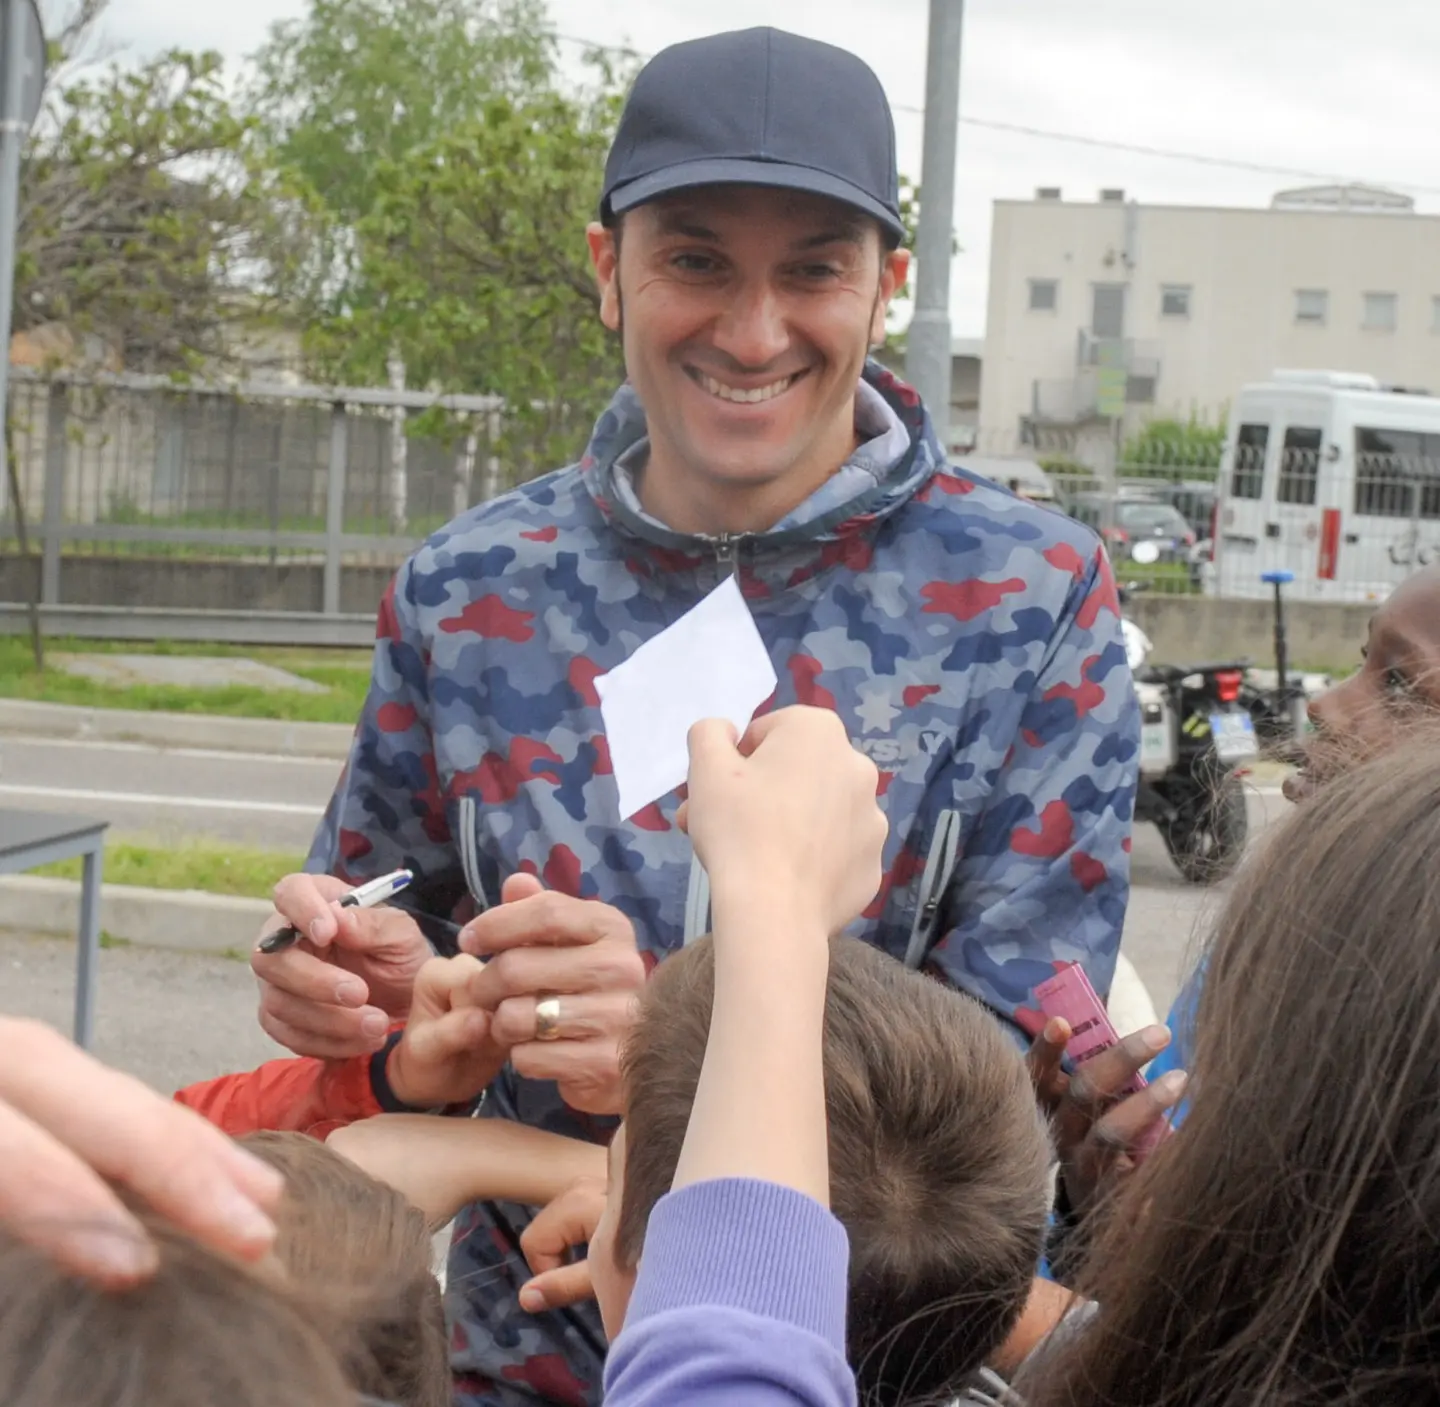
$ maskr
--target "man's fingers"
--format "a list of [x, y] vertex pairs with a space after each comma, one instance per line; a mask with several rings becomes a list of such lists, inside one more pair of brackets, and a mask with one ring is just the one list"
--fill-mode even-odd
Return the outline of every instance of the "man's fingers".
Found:
[[733, 724], [723, 719], [713, 718], [699, 721], [690, 728], [687, 739], [691, 775], [715, 767], [734, 763], [737, 757], [738, 734]]
[[368, 987], [362, 978], [319, 957], [302, 944], [273, 954], [252, 953], [251, 968], [258, 978], [276, 992], [307, 1003], [356, 1009], [365, 1006], [369, 996]]
[[631, 992], [608, 990], [557, 997], [558, 1013], [553, 1038], [545, 1042], [537, 1041], [538, 1024], [536, 1008], [540, 999], [528, 993], [507, 998], [494, 1008], [490, 1029], [491, 1036], [498, 1045], [507, 1048], [533, 1043], [556, 1047], [609, 1037], [633, 1025], [636, 996]]
[[481, 957], [501, 953], [517, 947], [541, 945], [574, 947], [594, 944], [609, 938], [626, 937], [633, 943], [633, 932], [624, 916], [608, 905], [543, 890], [490, 909], [469, 924], [459, 937], [462, 951]]
[[442, 1011], [460, 1006], [473, 1006], [477, 1004], [469, 993], [470, 985], [484, 969], [478, 960], [466, 954], [460, 954], [453, 958], [432, 958], [423, 965], [416, 977], [412, 1010], [431, 1011]]
[[389, 1018], [377, 1008], [370, 1007], [354, 1011], [284, 1003], [278, 994], [266, 992], [259, 1009], [259, 1023], [265, 1034], [288, 1050], [303, 1050], [307, 1055], [322, 1059], [342, 1059], [373, 1053], [383, 1045], [390, 1026]]
[[336, 932], [336, 915], [331, 903], [350, 891], [351, 886], [331, 875], [290, 874], [281, 879], [275, 887], [272, 897], [275, 907], [286, 923], [292, 924], [308, 937], [322, 943], [330, 941]]
[[[18, 1138], [16, 1116], [34, 1125], [96, 1174], [128, 1186], [163, 1215], [216, 1249], [248, 1260], [262, 1256], [272, 1245], [276, 1231], [268, 1213], [284, 1190], [281, 1176], [232, 1144], [224, 1135], [192, 1112], [165, 1099], [132, 1078], [106, 1068], [52, 1032], [20, 1022], [5, 1023], [8, 1053], [24, 1079], [4, 1079], [0, 1098], [9, 1103], [9, 1137]], [[30, 1184], [44, 1184], [22, 1160], [15, 1160], [7, 1151], [0, 1159], [0, 1166], [23, 1167]], [[56, 1174], [75, 1184], [75, 1169], [61, 1161]], [[87, 1204], [102, 1216], [106, 1208], [91, 1190]], [[123, 1237], [110, 1238], [111, 1247], [124, 1245]]]
[[507, 877], [502, 884], [501, 893], [501, 903], [506, 904], [518, 902], [544, 892], [544, 885], [537, 876], [522, 871]]
[[[619, 1060], [619, 1037], [603, 1037], [586, 1041], [564, 1040], [542, 1042], [534, 1041], [514, 1046], [510, 1051], [510, 1066], [523, 1078], [556, 1082], [573, 1087], [589, 1077], [597, 1088], [614, 1082]], [[592, 1111], [586, 1112], [615, 1112], [611, 1110]]]
[[569, 1307], [593, 1299], [595, 1291], [588, 1261], [583, 1260], [576, 1263], [548, 1270], [536, 1276], [520, 1289], [520, 1306], [531, 1314]]
[[645, 984], [645, 966], [637, 950], [629, 943], [599, 943], [580, 948], [517, 948], [501, 953], [470, 978], [466, 990], [469, 1002], [495, 1010], [509, 998], [525, 995], [555, 995], [605, 991], [625, 993], [638, 990]]

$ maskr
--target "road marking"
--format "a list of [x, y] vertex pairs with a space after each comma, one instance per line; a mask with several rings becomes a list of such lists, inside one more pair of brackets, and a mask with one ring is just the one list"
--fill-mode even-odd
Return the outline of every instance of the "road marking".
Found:
[[44, 799], [139, 806], [168, 806], [189, 809], [232, 811], [304, 816], [318, 819], [323, 813], [323, 806], [292, 803], [165, 795], [0, 783], [0, 793]]
[[56, 738], [18, 733], [0, 733], [0, 758], [7, 747], [64, 748], [136, 753], [209, 760], [245, 762], [254, 761], [269, 763], [323, 767], [335, 771], [343, 765], [343, 759], [316, 756], [163, 746], [127, 740]]

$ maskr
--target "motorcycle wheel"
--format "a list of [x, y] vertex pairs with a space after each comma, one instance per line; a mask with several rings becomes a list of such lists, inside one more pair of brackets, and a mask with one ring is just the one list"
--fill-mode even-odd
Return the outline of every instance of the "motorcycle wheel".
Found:
[[1243, 855], [1248, 837], [1248, 816], [1244, 788], [1238, 777], [1228, 776], [1213, 790], [1191, 781], [1185, 784], [1183, 794], [1168, 796], [1176, 811], [1174, 818], [1161, 823], [1159, 828], [1166, 847], [1183, 878], [1191, 884], [1213, 884], [1232, 873]]

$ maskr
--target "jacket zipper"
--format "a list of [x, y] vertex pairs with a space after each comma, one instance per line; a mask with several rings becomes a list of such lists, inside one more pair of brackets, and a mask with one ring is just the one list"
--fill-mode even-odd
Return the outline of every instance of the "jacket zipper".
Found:
[[714, 540], [717, 564], [725, 577], [736, 574], [738, 563], [739, 536], [721, 532]]

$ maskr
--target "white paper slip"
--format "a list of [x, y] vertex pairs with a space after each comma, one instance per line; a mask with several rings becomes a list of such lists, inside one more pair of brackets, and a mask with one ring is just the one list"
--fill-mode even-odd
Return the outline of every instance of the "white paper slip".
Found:
[[687, 735], [694, 724], [706, 718], [726, 718], [743, 735], [759, 706], [774, 692], [778, 681], [767, 652], [735, 578], [731, 576], [678, 621], [639, 647], [630, 658], [595, 680], [620, 802], [620, 816], [627, 820], [683, 783], [688, 775]]

